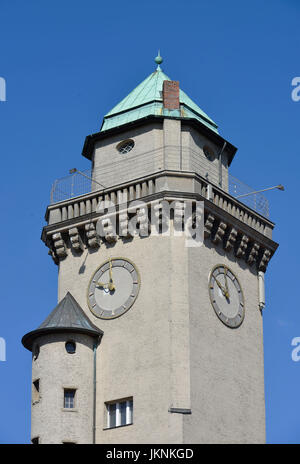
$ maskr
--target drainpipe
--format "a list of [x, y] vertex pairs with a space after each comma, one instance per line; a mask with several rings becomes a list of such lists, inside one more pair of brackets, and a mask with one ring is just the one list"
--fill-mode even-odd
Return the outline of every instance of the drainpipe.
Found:
[[218, 157], [219, 163], [219, 187], [222, 188], [222, 155], [225, 148], [227, 144], [227, 143], [225, 140], [224, 143]]
[[259, 299], [259, 309], [262, 310], [264, 309], [265, 305], [265, 286], [264, 279], [265, 275], [264, 272], [260, 271], [258, 273], [258, 281]]
[[92, 443], [95, 444], [96, 442], [96, 351], [102, 337], [98, 337], [94, 343], [93, 350], [93, 439]]

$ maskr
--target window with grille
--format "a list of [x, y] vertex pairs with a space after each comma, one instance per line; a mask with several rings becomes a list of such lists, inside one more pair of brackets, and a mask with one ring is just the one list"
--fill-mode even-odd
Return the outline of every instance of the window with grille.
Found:
[[107, 423], [107, 428], [112, 428], [122, 426], [129, 425], [133, 423], [133, 398], [111, 402], [106, 403]]
[[122, 154], [125, 154], [132, 150], [134, 146], [135, 145], [133, 140], [131, 139], [123, 141], [117, 145], [117, 147], [118, 151]]
[[76, 390], [74, 389], [64, 389], [64, 408], [67, 409], [71, 409], [75, 408], [75, 396]]

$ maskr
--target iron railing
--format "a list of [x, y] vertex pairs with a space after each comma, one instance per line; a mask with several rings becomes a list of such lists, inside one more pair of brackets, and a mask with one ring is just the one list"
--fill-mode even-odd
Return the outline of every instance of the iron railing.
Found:
[[265, 217], [269, 218], [269, 202], [267, 198], [263, 194], [259, 193], [252, 193], [255, 189], [252, 188], [238, 179], [233, 176], [229, 174], [228, 177], [228, 191], [230, 195], [231, 195], [252, 209]]
[[[50, 202], [52, 204], [70, 199], [99, 189], [99, 185], [95, 182], [92, 181], [92, 171], [90, 170], [81, 171], [86, 175], [84, 176], [77, 172], [70, 175], [56, 180], [52, 186]], [[228, 173], [228, 193], [241, 202], [264, 217], [269, 218], [269, 202], [267, 198], [260, 193], [253, 193], [254, 189]]]
[[[50, 200], [50, 204], [52, 204], [82, 195], [88, 193], [92, 191], [92, 180], [91, 180], [77, 172], [72, 174], [56, 180], [53, 184], [51, 189]], [[82, 171], [85, 175], [91, 178], [92, 174], [91, 169]]]

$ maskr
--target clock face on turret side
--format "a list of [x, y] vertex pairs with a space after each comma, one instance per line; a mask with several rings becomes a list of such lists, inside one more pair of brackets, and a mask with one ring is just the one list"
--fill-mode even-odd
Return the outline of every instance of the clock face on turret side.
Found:
[[140, 282], [139, 274], [133, 263], [123, 258], [111, 258], [100, 266], [93, 275], [89, 283], [87, 299], [89, 307], [92, 313], [99, 318], [104, 319], [111, 319], [116, 318], [128, 311], [135, 301], [139, 292]]
[[210, 273], [209, 282], [209, 291], [211, 303], [219, 319], [228, 327], [235, 328], [239, 327], [243, 322], [245, 314], [244, 297], [239, 281], [233, 272], [225, 265], [216, 265]]

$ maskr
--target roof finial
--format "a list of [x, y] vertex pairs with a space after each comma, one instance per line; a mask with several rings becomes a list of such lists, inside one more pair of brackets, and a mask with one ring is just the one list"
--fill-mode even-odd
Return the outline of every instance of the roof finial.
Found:
[[158, 54], [156, 58], [155, 57], [155, 62], [158, 64], [157, 69], [158, 70], [160, 70], [160, 68], [161, 70], [160, 65], [163, 61], [162, 57], [160, 55], [160, 50], [158, 50]]

